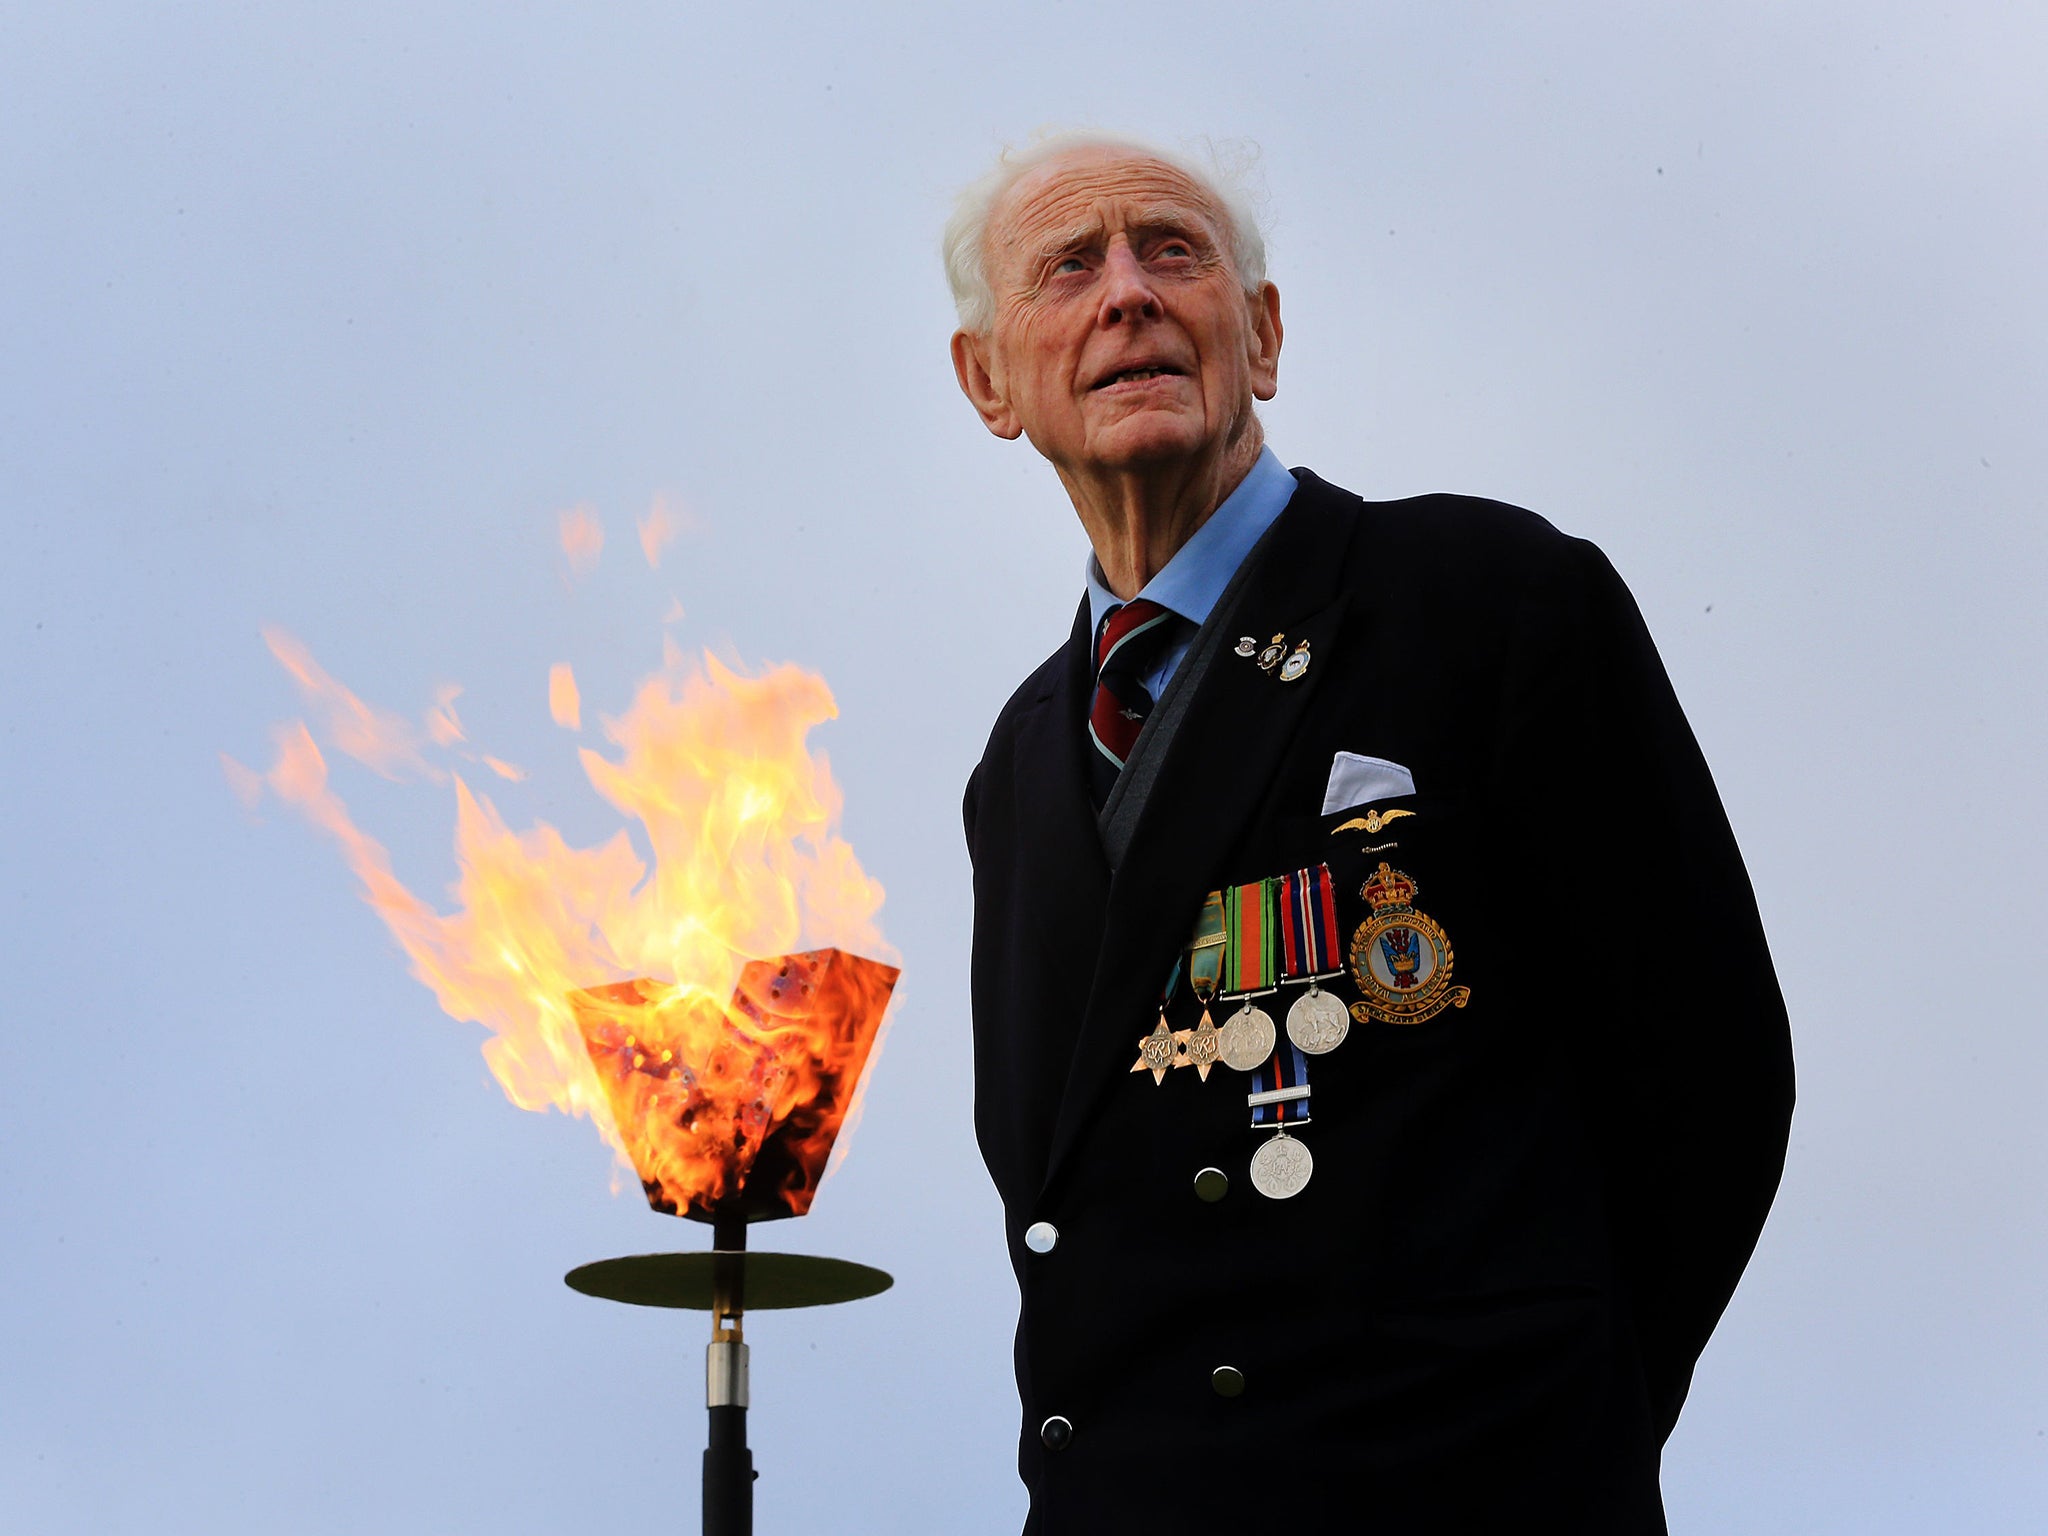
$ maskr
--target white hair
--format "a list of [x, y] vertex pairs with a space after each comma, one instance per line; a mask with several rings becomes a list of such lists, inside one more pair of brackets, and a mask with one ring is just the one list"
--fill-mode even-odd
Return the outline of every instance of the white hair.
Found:
[[992, 169], [960, 191], [942, 237], [942, 255], [962, 330], [984, 335], [994, 321], [995, 301], [988, 274], [987, 232], [990, 216], [1012, 186], [1030, 171], [1068, 154], [1097, 149], [1120, 151], [1166, 164], [1188, 178], [1209, 199], [1225, 221], [1233, 264], [1246, 293], [1257, 293], [1266, 280], [1266, 249], [1259, 218], [1259, 199], [1254, 189], [1255, 147], [1201, 141], [1207, 166], [1196, 157], [1130, 135], [1087, 129], [1042, 132], [1024, 147], [1004, 147]]

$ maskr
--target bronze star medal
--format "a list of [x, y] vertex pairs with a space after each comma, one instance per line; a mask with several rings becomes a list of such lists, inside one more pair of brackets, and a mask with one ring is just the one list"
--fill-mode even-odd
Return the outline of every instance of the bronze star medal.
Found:
[[1161, 1084], [1167, 1072], [1176, 1066], [1188, 1064], [1186, 1058], [1189, 1040], [1193, 1032], [1188, 1030], [1171, 1031], [1162, 1013], [1154, 1032], [1140, 1038], [1138, 1059], [1129, 1070], [1133, 1073], [1151, 1071], [1157, 1084]]
[[1194, 1066], [1205, 1083], [1210, 1070], [1220, 1059], [1220, 1032], [1205, 1011], [1200, 1024], [1191, 1031], [1180, 1031], [1174, 1038], [1184, 1041], [1181, 1058], [1176, 1064]]

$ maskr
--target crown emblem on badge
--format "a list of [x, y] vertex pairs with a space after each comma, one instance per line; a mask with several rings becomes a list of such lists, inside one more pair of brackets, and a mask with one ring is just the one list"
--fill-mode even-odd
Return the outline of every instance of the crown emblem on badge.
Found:
[[1349, 1008], [1354, 1020], [1407, 1025], [1422, 1023], [1448, 1008], [1463, 1008], [1470, 999], [1470, 987], [1452, 984], [1454, 958], [1451, 943], [1442, 926], [1412, 905], [1419, 883], [1383, 860], [1360, 888], [1371, 914], [1354, 933], [1350, 948], [1350, 970], [1360, 990], [1360, 999]]
[[1381, 861], [1377, 871], [1366, 880], [1361, 893], [1375, 915], [1391, 910], [1400, 910], [1410, 907], [1418, 888], [1416, 882], [1403, 872], [1392, 869], [1386, 861]]

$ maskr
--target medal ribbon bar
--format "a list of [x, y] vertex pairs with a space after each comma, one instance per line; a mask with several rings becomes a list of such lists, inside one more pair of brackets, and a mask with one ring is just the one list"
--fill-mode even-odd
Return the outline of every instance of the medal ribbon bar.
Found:
[[1270, 1061], [1256, 1072], [1253, 1079], [1253, 1092], [1247, 1096], [1253, 1127], [1306, 1124], [1310, 1118], [1309, 1090], [1306, 1060], [1301, 1050], [1290, 1041], [1280, 1046]]
[[1295, 1086], [1272, 1089], [1247, 1095], [1247, 1105], [1254, 1109], [1266, 1104], [1275, 1104], [1308, 1098], [1311, 1090], [1305, 1083]]
[[1183, 963], [1181, 958], [1177, 957], [1161, 994], [1160, 1009], [1162, 1020], [1176, 992], [1182, 975]]
[[1228, 941], [1225, 950], [1225, 978], [1231, 995], [1247, 996], [1272, 989], [1276, 982], [1280, 942], [1277, 887], [1284, 882], [1275, 878], [1229, 887], [1223, 893], [1225, 930]]
[[1305, 868], [1274, 882], [1280, 886], [1280, 912], [1284, 951], [1284, 980], [1295, 981], [1319, 980], [1342, 973], [1343, 965], [1334, 898], [1334, 884], [1327, 862], [1310, 868]]
[[1188, 947], [1191, 989], [1204, 1006], [1218, 993], [1226, 952], [1226, 928], [1224, 895], [1219, 891], [1211, 891], [1205, 896], [1193, 937]]

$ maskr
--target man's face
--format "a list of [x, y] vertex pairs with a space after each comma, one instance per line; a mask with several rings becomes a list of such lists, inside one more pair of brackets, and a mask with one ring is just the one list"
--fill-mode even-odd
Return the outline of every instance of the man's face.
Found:
[[1010, 439], [1022, 432], [1054, 465], [1077, 472], [1130, 469], [1214, 453], [1250, 425], [1253, 398], [1270, 399], [1275, 391], [1280, 332], [1276, 290], [1246, 295], [1229, 253], [1224, 218], [1197, 186], [1167, 164], [1112, 150], [1085, 150], [1038, 167], [1011, 188], [990, 219], [986, 260], [997, 308], [987, 336], [955, 336], [955, 361], [963, 386], [993, 432]]

